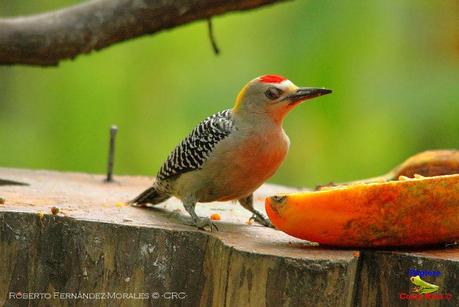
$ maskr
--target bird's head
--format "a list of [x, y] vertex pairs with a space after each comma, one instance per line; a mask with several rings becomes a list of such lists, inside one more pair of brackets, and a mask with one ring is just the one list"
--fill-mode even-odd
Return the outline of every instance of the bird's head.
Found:
[[263, 75], [247, 83], [238, 95], [233, 109], [233, 113], [242, 115], [247, 114], [265, 114], [272, 118], [277, 122], [281, 122], [287, 113], [296, 106], [305, 100], [331, 93], [332, 91], [324, 88], [304, 87], [298, 87], [289, 80], [279, 75]]

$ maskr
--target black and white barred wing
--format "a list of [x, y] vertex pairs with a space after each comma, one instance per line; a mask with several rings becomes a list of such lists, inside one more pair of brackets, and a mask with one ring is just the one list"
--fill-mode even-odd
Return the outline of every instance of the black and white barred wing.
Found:
[[235, 128], [231, 116], [231, 110], [224, 110], [213, 115], [207, 118], [198, 125], [170, 154], [158, 173], [156, 178], [163, 180], [176, 177], [184, 173], [198, 169], [199, 170], [211, 153], [216, 144], [228, 136]]

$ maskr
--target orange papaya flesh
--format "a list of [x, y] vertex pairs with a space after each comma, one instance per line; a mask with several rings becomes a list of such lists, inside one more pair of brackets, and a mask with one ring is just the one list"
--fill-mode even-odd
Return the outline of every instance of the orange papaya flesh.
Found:
[[265, 202], [266, 211], [271, 221], [276, 228], [295, 237], [328, 245], [347, 247], [416, 246], [452, 242], [459, 240], [459, 174], [429, 177], [420, 177], [399, 181], [350, 185], [312, 192], [304, 192], [268, 197]]

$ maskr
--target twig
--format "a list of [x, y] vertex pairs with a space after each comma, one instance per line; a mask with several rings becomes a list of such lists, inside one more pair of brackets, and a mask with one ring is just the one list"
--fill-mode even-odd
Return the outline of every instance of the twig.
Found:
[[209, 37], [213, 50], [215, 54], [215, 55], [219, 55], [220, 51], [217, 44], [214, 34], [213, 29], [212, 20], [213, 19], [209, 18], [207, 20], [208, 27], [208, 31]]

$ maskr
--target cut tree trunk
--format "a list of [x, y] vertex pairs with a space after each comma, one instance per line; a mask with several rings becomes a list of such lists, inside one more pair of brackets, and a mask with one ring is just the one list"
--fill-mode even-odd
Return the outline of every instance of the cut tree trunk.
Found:
[[[441, 300], [427, 302], [433, 305], [458, 304], [459, 248], [441, 248], [429, 251], [368, 251], [344, 250], [320, 247], [310, 242], [298, 240], [278, 231], [253, 224], [247, 224], [251, 214], [235, 203], [198, 204], [197, 213], [201, 216], [220, 213], [219, 232], [205, 232], [182, 224], [180, 220], [187, 217], [179, 202], [174, 198], [154, 208], [136, 208], [124, 204], [152, 183], [152, 178], [138, 177], [117, 177], [115, 183], [103, 183], [103, 176], [0, 168], [0, 178], [28, 183], [28, 186], [0, 186], [0, 194], [5, 200], [0, 209], [0, 305], [12, 306], [27, 305], [145, 306], [392, 306], [407, 305], [409, 301], [400, 299], [400, 293], [409, 292], [410, 284], [407, 272], [410, 267], [441, 271], [441, 277], [435, 279], [423, 278], [440, 286], [440, 292], [453, 294], [451, 301]], [[255, 195], [257, 207], [262, 211], [264, 196], [293, 189], [266, 184]], [[24, 299], [24, 295], [41, 295], [37, 298]]]

